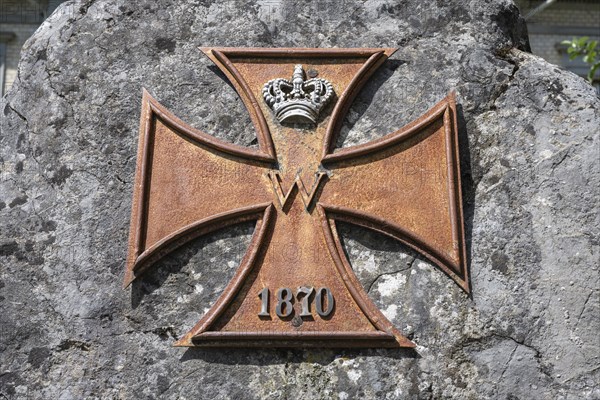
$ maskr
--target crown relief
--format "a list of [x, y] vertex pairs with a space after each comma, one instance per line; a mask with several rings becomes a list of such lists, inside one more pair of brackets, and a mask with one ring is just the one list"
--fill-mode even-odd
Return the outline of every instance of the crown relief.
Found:
[[273, 111], [277, 120], [281, 123], [307, 123], [316, 124], [320, 112], [331, 100], [334, 94], [334, 90], [332, 84], [325, 79], [319, 78], [313, 78], [306, 81], [302, 65], [296, 65], [291, 80], [280, 78], [273, 79], [266, 83], [263, 88], [263, 96], [265, 101]]

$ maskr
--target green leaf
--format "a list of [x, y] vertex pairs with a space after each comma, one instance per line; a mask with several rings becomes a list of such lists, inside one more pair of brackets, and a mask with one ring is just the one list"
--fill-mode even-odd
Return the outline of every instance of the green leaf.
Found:
[[598, 53], [597, 49], [598, 45], [598, 40], [589, 40], [589, 37], [586, 36], [578, 38], [574, 36], [572, 40], [564, 40], [560, 43], [568, 46], [566, 50], [569, 58], [572, 61], [582, 56], [582, 61], [590, 65], [590, 68], [587, 75], [588, 81], [592, 84], [597, 71], [600, 69], [600, 62], [597, 61]]

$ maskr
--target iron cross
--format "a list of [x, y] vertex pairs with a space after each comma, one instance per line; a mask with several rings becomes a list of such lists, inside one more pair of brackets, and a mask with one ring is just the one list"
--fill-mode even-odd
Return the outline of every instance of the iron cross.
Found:
[[[397, 131], [368, 143], [334, 150], [335, 137], [350, 106], [362, 85], [396, 49], [268, 49], [202, 48], [203, 52], [226, 74], [246, 106], [256, 130], [258, 150], [227, 143], [185, 124], [144, 91], [125, 286], [131, 283], [161, 257], [193, 239], [220, 228], [246, 221], [257, 221], [254, 233], [247, 251], [234, 277], [209, 311], [176, 345], [180, 346], [305, 347], [415, 347], [373, 304], [352, 270], [337, 233], [335, 221], [343, 221], [369, 228], [394, 238], [420, 253], [455, 281], [464, 291], [469, 292], [462, 214], [455, 99], [452, 93], [420, 118]], [[278, 89], [272, 89], [272, 81], [293, 74], [297, 82], [288, 84], [299, 99], [302, 66], [323, 80], [312, 82], [312, 89], [338, 95], [318, 115], [308, 108], [305, 113], [315, 122], [302, 128], [276, 119], [272, 108]], [[323, 100], [316, 92], [313, 103]], [[283, 110], [276, 117], [286, 119]]]

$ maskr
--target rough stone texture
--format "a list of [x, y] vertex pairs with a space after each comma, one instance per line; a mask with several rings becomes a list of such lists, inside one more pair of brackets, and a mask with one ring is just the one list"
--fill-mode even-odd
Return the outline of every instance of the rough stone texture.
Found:
[[[0, 399], [146, 399], [239, 398], [504, 399], [600, 399], [598, 202], [600, 182], [599, 151], [600, 102], [585, 81], [522, 51], [528, 48], [523, 22], [512, 2], [469, 0], [423, 2], [415, 0], [214, 2], [193, 0], [100, 0], [68, 2], [56, 11], [25, 46], [17, 81], [0, 106], [0, 148], [2, 180], [0, 184]], [[231, 88], [196, 48], [202, 46], [400, 47], [395, 57], [385, 64], [354, 104], [339, 142], [344, 147], [383, 135], [415, 118], [455, 88], [462, 113], [460, 123], [464, 201], [474, 297], [469, 298], [441, 272], [391, 240], [353, 226], [341, 226], [345, 245], [359, 278], [377, 304], [400, 329], [419, 344], [417, 352], [401, 350], [190, 350], [170, 347], [175, 339], [187, 331], [217, 297], [239, 262], [253, 229], [251, 224], [202, 238], [165, 259], [129, 291], [122, 288], [142, 86], [190, 124], [243, 146], [255, 144], [248, 116]]]

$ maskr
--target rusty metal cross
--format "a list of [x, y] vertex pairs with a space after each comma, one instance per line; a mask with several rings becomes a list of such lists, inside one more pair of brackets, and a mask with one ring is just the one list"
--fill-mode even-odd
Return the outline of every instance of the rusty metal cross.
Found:
[[[403, 336], [374, 305], [352, 271], [336, 231], [336, 221], [343, 221], [369, 228], [399, 240], [435, 264], [463, 289], [469, 292], [462, 216], [455, 101], [452, 93], [417, 120], [399, 130], [368, 143], [334, 150], [334, 139], [355, 96], [374, 71], [396, 50], [392, 49], [261, 49], [203, 48], [203, 52], [226, 74], [245, 104], [256, 129], [258, 150], [229, 144], [185, 124], [144, 91], [138, 155], [125, 286], [129, 285], [159, 258], [202, 234], [245, 221], [256, 221], [256, 227], [248, 249], [236, 273], [220, 297], [195, 327], [175, 344], [183, 346], [415, 347], [414, 343]], [[339, 97], [315, 126], [301, 128], [279, 124], [260, 97], [264, 83], [289, 74], [299, 62], [330, 81]]]

